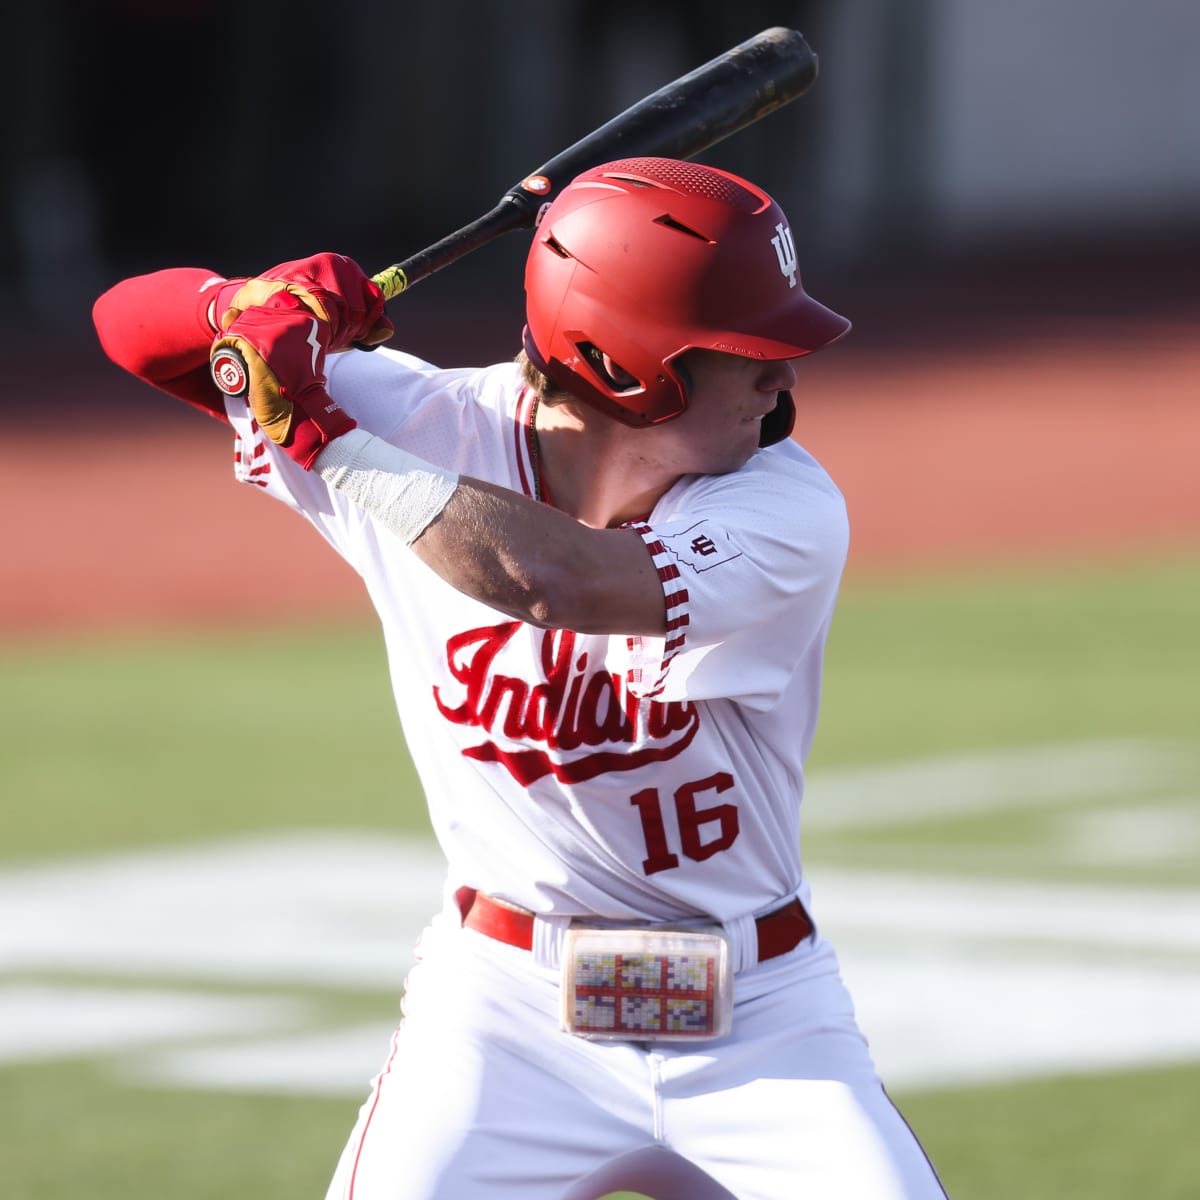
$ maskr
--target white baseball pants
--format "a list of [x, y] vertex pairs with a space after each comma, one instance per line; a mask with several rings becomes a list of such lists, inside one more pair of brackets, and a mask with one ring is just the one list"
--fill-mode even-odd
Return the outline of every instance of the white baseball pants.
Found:
[[794, 951], [736, 976], [734, 1030], [725, 1039], [672, 1048], [644, 1044], [588, 1042], [559, 1031], [559, 974], [534, 963], [531, 954], [458, 927], [458, 913], [446, 912], [422, 936], [418, 964], [409, 977], [400, 1026], [339, 1163], [326, 1200], [595, 1200], [615, 1190], [635, 1190], [661, 1200], [941, 1200], [945, 1194], [918, 1142], [881, 1087], [830, 945], [815, 935]]

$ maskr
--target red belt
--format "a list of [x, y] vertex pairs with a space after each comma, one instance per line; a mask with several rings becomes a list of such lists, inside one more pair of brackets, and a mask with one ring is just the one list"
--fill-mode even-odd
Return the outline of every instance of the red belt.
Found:
[[[510, 905], [470, 888], [461, 888], [455, 895], [462, 914], [464, 926], [500, 942], [526, 950], [532, 950], [535, 917], [533, 913]], [[797, 898], [782, 907], [756, 919], [758, 951], [758, 962], [764, 962], [792, 950], [813, 932], [812, 921]]]

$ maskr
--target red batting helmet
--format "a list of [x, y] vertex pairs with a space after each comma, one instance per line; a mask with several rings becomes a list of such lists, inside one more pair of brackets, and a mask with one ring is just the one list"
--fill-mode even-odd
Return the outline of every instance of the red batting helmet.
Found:
[[[564, 188], [542, 217], [526, 265], [527, 322], [523, 342], [530, 359], [553, 383], [628, 425], [645, 426], [675, 418], [687, 407], [687, 377], [674, 361], [688, 349], [705, 348], [769, 361], [813, 353], [849, 331], [850, 322], [810, 297], [801, 284], [790, 227], [780, 207], [760, 189], [733, 174], [703, 165], [663, 158], [633, 158], [609, 163], [585, 172]], [[790, 395], [781, 392], [779, 406], [764, 425], [763, 445], [789, 434], [794, 411]], [[604, 370], [600, 355], [606, 355], [638, 381], [625, 390]]]

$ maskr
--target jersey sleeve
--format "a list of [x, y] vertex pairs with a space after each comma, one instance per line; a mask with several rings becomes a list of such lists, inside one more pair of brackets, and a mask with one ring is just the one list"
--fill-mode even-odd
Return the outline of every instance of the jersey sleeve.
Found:
[[631, 689], [646, 698], [669, 700], [737, 699], [751, 708], [770, 708], [808, 658], [823, 651], [848, 548], [848, 524], [843, 497], [823, 469], [799, 447], [793, 444], [755, 456], [753, 467], [730, 475], [692, 479], [675, 490], [639, 530], [662, 580], [668, 629], [664, 638], [629, 638], [627, 676]]

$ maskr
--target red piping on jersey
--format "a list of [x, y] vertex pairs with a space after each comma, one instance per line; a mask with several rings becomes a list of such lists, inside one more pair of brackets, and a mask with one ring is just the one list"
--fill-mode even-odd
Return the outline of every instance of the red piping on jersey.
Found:
[[530, 498], [534, 498], [536, 486], [532, 472], [533, 454], [529, 428], [529, 417], [535, 395], [531, 387], [526, 386], [518, 398], [513, 429], [515, 455], [520, 483], [523, 493]]
[[518, 400], [515, 429], [517, 463], [522, 489], [527, 496], [554, 506], [543, 471], [535, 422], [539, 399], [535, 390], [527, 385]]
[[[671, 662], [685, 644], [687, 629], [690, 621], [688, 607], [689, 596], [677, 566], [666, 560], [666, 549], [661, 540], [654, 537], [652, 528], [647, 524], [631, 526], [643, 539], [654, 560], [659, 579], [663, 585], [666, 611], [666, 626], [663, 650], [657, 677], [651, 686], [645, 688], [641, 670], [634, 666], [627, 673], [627, 681], [644, 699], [652, 699], [660, 695], [664, 689]], [[640, 639], [630, 637], [627, 643], [631, 655]]]

